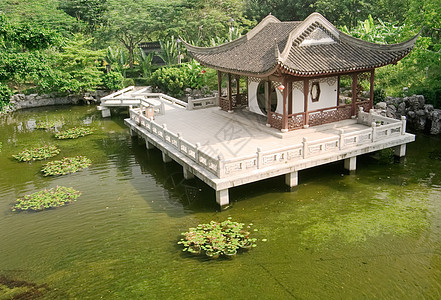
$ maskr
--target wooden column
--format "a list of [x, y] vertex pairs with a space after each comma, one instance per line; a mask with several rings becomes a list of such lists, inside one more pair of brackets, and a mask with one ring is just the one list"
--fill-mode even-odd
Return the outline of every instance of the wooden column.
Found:
[[236, 104], [237, 106], [241, 106], [240, 89], [240, 76], [238, 75], [236, 75]]
[[375, 69], [373, 69], [372, 71], [371, 69], [370, 80], [370, 100], [369, 109], [371, 109], [373, 108], [374, 94], [374, 85]]
[[283, 77], [282, 82], [283, 87], [284, 85], [283, 94], [283, 105], [282, 124], [282, 132], [287, 132], [288, 130], [288, 123], [287, 110], [288, 112], [287, 97], [288, 93], [287, 82], [286, 77]]
[[267, 124], [272, 124], [271, 119], [271, 82], [269, 79], [266, 83], [267, 89], [267, 99], [266, 99], [268, 104], [267, 115]]
[[222, 108], [221, 102], [222, 92], [222, 72], [218, 70], [217, 72], [218, 86], [218, 96], [219, 98], [218, 103], [221, 108]]
[[336, 106], [337, 106], [341, 105], [338, 103], [340, 103], [339, 99], [340, 95], [340, 76], [338, 76], [337, 81], [337, 102]]
[[288, 93], [288, 115], [291, 115], [293, 112], [293, 98], [292, 81], [291, 81], [287, 83]]
[[228, 73], [227, 78], [228, 76], [227, 88], [228, 98], [229, 108], [228, 106], [228, 111], [232, 111], [232, 94], [231, 77], [231, 73]]
[[351, 116], [355, 116], [357, 114], [356, 110], [357, 92], [358, 77], [358, 73], [354, 73], [352, 76], [352, 95], [351, 112]]
[[306, 79], [304, 81], [304, 87], [303, 91], [304, 95], [304, 127], [309, 127], [309, 121], [308, 104], [309, 86], [309, 81], [310, 80]]

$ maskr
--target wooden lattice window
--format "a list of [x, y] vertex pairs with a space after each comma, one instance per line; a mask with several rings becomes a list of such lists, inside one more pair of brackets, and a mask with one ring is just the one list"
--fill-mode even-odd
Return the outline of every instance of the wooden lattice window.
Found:
[[310, 94], [311, 96], [312, 102], [318, 102], [320, 97], [320, 86], [319, 82], [313, 82], [311, 86]]

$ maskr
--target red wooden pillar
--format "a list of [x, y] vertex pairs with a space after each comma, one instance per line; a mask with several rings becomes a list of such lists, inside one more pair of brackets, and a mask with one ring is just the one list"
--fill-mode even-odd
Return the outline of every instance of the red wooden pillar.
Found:
[[293, 98], [292, 81], [290, 81], [287, 83], [288, 93], [288, 115], [291, 115], [293, 112]]
[[273, 122], [271, 122], [271, 88], [271, 81], [268, 80], [266, 83], [267, 89], [267, 99], [266, 99], [268, 104], [267, 115], [267, 124], [273, 125]]
[[239, 108], [241, 105], [240, 88], [240, 76], [238, 75], [237, 74], [235, 78], [236, 80], [236, 104]]
[[340, 99], [340, 76], [338, 76], [337, 79], [337, 102], [336, 106], [339, 106], [340, 104], [339, 97]]
[[284, 88], [283, 89], [283, 105], [282, 124], [282, 130], [283, 132], [287, 132], [288, 130], [288, 116], [287, 118], [288, 112], [287, 97], [288, 93], [287, 82], [286, 77], [283, 77], [282, 84]]
[[304, 87], [303, 91], [304, 95], [304, 127], [309, 127], [309, 119], [308, 104], [309, 86], [309, 81], [310, 80], [306, 79], [304, 81]]
[[369, 109], [371, 109], [373, 108], [374, 94], [374, 85], [375, 69], [373, 69], [372, 71], [371, 69], [370, 80], [370, 98]]
[[356, 110], [357, 94], [358, 75], [358, 73], [354, 73], [352, 76], [352, 95], [351, 112], [351, 116], [355, 116], [357, 114]]
[[228, 99], [228, 111], [232, 111], [232, 94], [231, 77], [231, 73], [228, 73], [227, 77], [228, 77], [227, 87]]
[[221, 100], [222, 94], [222, 75], [221, 71], [218, 70], [217, 72], [218, 86], [218, 103], [221, 108], [222, 108], [221, 102], [223, 101]]

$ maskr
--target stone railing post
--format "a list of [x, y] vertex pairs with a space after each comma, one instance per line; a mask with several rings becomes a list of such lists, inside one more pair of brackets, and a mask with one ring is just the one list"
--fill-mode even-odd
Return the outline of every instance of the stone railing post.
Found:
[[376, 130], [377, 125], [376, 127], [376, 122], [371, 122], [372, 132], [372, 141], [373, 143], [376, 139], [376, 134], [377, 128]]
[[369, 111], [368, 120], [368, 124], [371, 124], [373, 121], [373, 117], [374, 109], [370, 109]]
[[304, 160], [307, 156], [307, 139], [308, 138], [304, 137], [302, 142], [303, 144], [303, 158]]
[[343, 133], [344, 135], [344, 129], [339, 129], [339, 150], [342, 150], [344, 147], [344, 138]]
[[162, 125], [162, 138], [165, 142], [166, 141], [165, 136], [167, 128], [167, 127], [165, 123]]
[[178, 139], [177, 144], [178, 151], [181, 152], [181, 144], [182, 138], [181, 133], [178, 132], [177, 135]]
[[401, 129], [401, 133], [403, 136], [406, 132], [406, 118], [405, 116], [401, 116], [401, 120], [402, 124]]
[[220, 178], [224, 176], [224, 171], [225, 173], [222, 157], [221, 155], [218, 155], [217, 160], [217, 166], [218, 164], [217, 169], [218, 167], [217, 172], [217, 176]]
[[219, 93], [217, 92], [214, 93], [215, 101], [215, 105], [218, 106], [219, 104]]
[[263, 167], [263, 162], [262, 149], [259, 147], [257, 147], [257, 153], [256, 151], [257, 157], [257, 159], [256, 163], [257, 169], [259, 169]]
[[195, 154], [195, 159], [198, 165], [199, 165], [199, 150], [200, 152], [199, 147], [200, 149], [201, 145], [198, 141], [195, 145], [196, 149]]
[[193, 97], [188, 97], [187, 110], [193, 110], [194, 107], [193, 102]]

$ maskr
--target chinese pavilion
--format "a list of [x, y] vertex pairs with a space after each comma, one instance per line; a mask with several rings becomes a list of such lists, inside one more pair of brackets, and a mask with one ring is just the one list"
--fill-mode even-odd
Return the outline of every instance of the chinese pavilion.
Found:
[[[376, 68], [395, 63], [404, 57], [412, 50], [418, 35], [404, 43], [390, 45], [370, 43], [350, 36], [340, 31], [319, 13], [313, 13], [303, 21], [289, 22], [282, 22], [272, 15], [267, 16], [256, 27], [240, 38], [222, 45], [208, 48], [198, 47], [185, 43], [188, 53], [202, 64], [218, 71], [219, 106], [224, 110], [230, 112], [239, 107], [245, 107], [250, 111], [267, 117], [267, 126], [279, 129], [283, 132], [348, 119], [355, 117], [360, 107], [367, 111], [373, 106], [374, 74]], [[345, 85], [349, 90], [349, 97], [340, 96], [340, 90]]]

